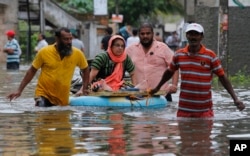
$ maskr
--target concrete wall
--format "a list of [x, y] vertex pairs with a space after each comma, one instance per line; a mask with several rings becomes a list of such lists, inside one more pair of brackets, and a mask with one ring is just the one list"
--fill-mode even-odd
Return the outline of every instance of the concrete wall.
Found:
[[229, 31], [228, 35], [229, 45], [228, 43], [229, 51], [229, 59], [230, 57], [229, 68], [231, 72], [231, 73], [235, 73], [240, 70], [245, 71], [249, 74], [250, 74], [250, 43], [250, 7], [241, 8], [237, 7], [231, 7], [229, 10]]

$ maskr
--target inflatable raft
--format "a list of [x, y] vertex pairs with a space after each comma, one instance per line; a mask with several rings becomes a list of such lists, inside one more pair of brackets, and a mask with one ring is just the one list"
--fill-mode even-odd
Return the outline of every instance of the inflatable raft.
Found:
[[[136, 107], [159, 108], [163, 108], [167, 106], [167, 101], [165, 97], [161, 95], [157, 95], [152, 97], [149, 97], [137, 94], [137, 95], [129, 93], [123, 93], [119, 92], [121, 93], [104, 93], [106, 94], [101, 93], [93, 95], [76, 97], [70, 97], [70, 105], [73, 106], [84, 106], [103, 107]], [[130, 98], [133, 97], [135, 98]]]

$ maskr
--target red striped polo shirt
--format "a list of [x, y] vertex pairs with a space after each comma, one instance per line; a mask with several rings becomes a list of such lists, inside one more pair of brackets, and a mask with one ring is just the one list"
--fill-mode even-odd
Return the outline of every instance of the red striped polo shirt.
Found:
[[213, 104], [212, 103], [212, 99], [211, 86], [213, 75], [214, 73], [218, 76], [224, 76], [224, 71], [221, 64], [220, 60], [212, 50], [206, 49], [206, 47], [202, 45], [201, 49], [197, 54], [193, 55], [188, 52], [188, 45], [184, 48], [177, 51], [174, 56], [172, 64], [170, 65], [170, 69], [175, 70], [180, 69], [181, 79], [181, 86], [179, 102], [179, 109], [184, 111], [197, 112], [203, 112], [207, 111], [212, 108]]

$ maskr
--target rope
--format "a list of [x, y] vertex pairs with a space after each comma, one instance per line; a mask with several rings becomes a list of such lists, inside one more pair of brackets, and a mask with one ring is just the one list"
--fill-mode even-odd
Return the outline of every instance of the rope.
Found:
[[[129, 95], [128, 98], [130, 101], [131, 105], [134, 105], [132, 101], [135, 101], [139, 103], [138, 100], [142, 100], [145, 98], [137, 96], [133, 94], [131, 95]], [[150, 98], [152, 97], [150, 93], [151, 89], [147, 89], [146, 93], [147, 91], [147, 95], [145, 96], [146, 98], [146, 106], [148, 106], [150, 102]]]

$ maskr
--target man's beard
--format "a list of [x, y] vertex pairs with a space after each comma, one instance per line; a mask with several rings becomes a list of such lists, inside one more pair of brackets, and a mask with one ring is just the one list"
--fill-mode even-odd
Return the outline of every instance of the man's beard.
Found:
[[150, 47], [152, 44], [153, 40], [149, 40], [151, 41], [145, 42], [141, 41], [141, 44], [144, 45], [142, 46], [147, 48]]
[[60, 55], [65, 56], [67, 56], [71, 54], [72, 52], [72, 46], [73, 45], [69, 44], [58, 43], [57, 46], [58, 51]]

